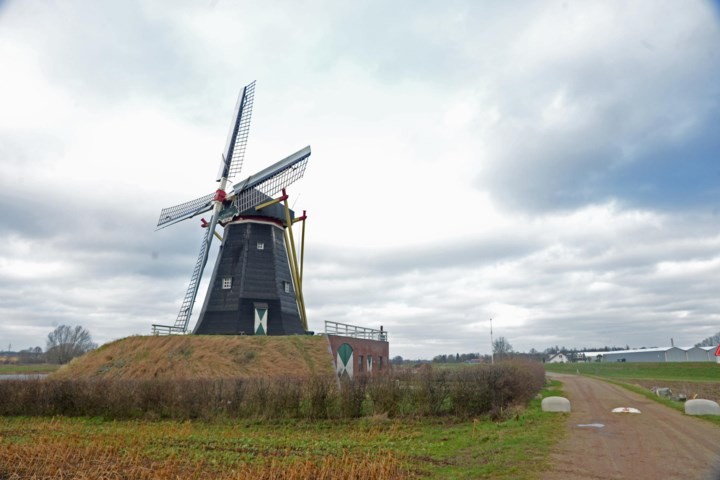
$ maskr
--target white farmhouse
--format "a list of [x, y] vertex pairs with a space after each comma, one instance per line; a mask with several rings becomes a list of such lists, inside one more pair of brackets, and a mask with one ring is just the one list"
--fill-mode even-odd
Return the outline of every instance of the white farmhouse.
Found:
[[569, 363], [569, 359], [566, 355], [562, 353], [558, 353], [550, 357], [550, 358], [547, 363]]

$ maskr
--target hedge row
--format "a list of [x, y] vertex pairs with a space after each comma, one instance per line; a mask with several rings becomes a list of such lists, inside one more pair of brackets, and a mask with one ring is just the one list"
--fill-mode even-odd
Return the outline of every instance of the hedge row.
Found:
[[544, 369], [537, 363], [508, 363], [481, 365], [450, 370], [434, 370], [428, 366], [418, 369], [397, 369], [381, 375], [356, 377], [350, 380], [321, 377], [306, 378], [201, 380], [10, 380], [0, 381], [0, 415], [55, 416], [89, 416], [110, 419], [146, 418], [151, 419], [284, 418], [350, 418], [376, 414], [385, 414], [394, 417], [451, 415], [461, 417], [472, 417], [488, 414], [496, 416], [510, 405], [527, 403], [544, 385]]

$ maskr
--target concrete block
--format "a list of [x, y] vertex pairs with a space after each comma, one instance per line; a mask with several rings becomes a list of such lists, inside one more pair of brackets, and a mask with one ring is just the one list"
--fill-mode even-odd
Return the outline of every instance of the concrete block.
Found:
[[701, 399], [694, 399], [685, 401], [685, 413], [688, 415], [720, 415], [720, 405], [716, 402], [711, 400]]
[[549, 412], [571, 412], [571, 407], [570, 402], [567, 398], [556, 396], [550, 396], [552, 397], [547, 397], [542, 400], [541, 405], [542, 411]]

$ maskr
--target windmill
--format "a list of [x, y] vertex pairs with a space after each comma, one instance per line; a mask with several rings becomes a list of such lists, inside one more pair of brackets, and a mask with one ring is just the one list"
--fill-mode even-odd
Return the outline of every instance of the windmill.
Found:
[[[153, 324], [153, 334], [186, 334], [213, 238], [220, 238], [221, 244], [204, 303], [193, 333], [206, 334], [263, 334], [268, 335], [303, 334], [308, 330], [302, 291], [305, 213], [296, 219], [288, 204], [287, 187], [303, 176], [311, 151], [308, 146], [228, 188], [230, 180], [240, 172], [246, 147], [254, 98], [255, 81], [243, 88], [239, 95], [217, 178], [218, 187], [214, 193], [162, 210], [156, 227], [160, 229], [210, 211], [210, 220], [201, 219], [201, 226], [206, 229], [190, 282], [174, 325]], [[300, 262], [299, 262], [291, 225], [303, 221]], [[222, 237], [215, 229], [219, 223], [224, 229]]]

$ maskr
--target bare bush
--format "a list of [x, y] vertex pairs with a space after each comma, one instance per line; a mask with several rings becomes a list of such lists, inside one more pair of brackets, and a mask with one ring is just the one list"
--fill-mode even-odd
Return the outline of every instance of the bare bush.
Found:
[[340, 415], [345, 418], [354, 418], [361, 417], [363, 413], [364, 405], [367, 395], [367, 385], [370, 377], [364, 375], [360, 375], [351, 380], [342, 380], [340, 391]]
[[372, 402], [373, 414], [386, 414], [391, 417], [396, 416], [399, 409], [399, 405], [402, 393], [399, 381], [391, 374], [378, 376], [372, 379], [367, 389], [368, 395]]
[[435, 416], [440, 415], [446, 405], [450, 391], [448, 379], [448, 372], [443, 370], [434, 373], [428, 364], [427, 368], [423, 368], [418, 374], [419, 378], [417, 396], [417, 413], [424, 416]]
[[326, 377], [312, 377], [307, 384], [308, 387], [306, 401], [308, 408], [306, 408], [306, 416], [313, 419], [318, 419], [329, 418], [335, 406], [338, 392], [336, 385], [332, 380]]
[[367, 414], [386, 414], [393, 417], [451, 415], [461, 417], [474, 417], [487, 414], [498, 419], [509, 406], [526, 404], [544, 386], [544, 370], [541, 364], [520, 362], [504, 362], [494, 365], [481, 365], [451, 370], [434, 370], [429, 367], [420, 371], [402, 370], [371, 376], [359, 375], [338, 385], [332, 376], [318, 376], [309, 378], [194, 380], [116, 380], [100, 379], [70, 380], [32, 379], [0, 382], [0, 415], [81, 416], [96, 416], [111, 419], [143, 418], [150, 419], [277, 418], [354, 418]]

